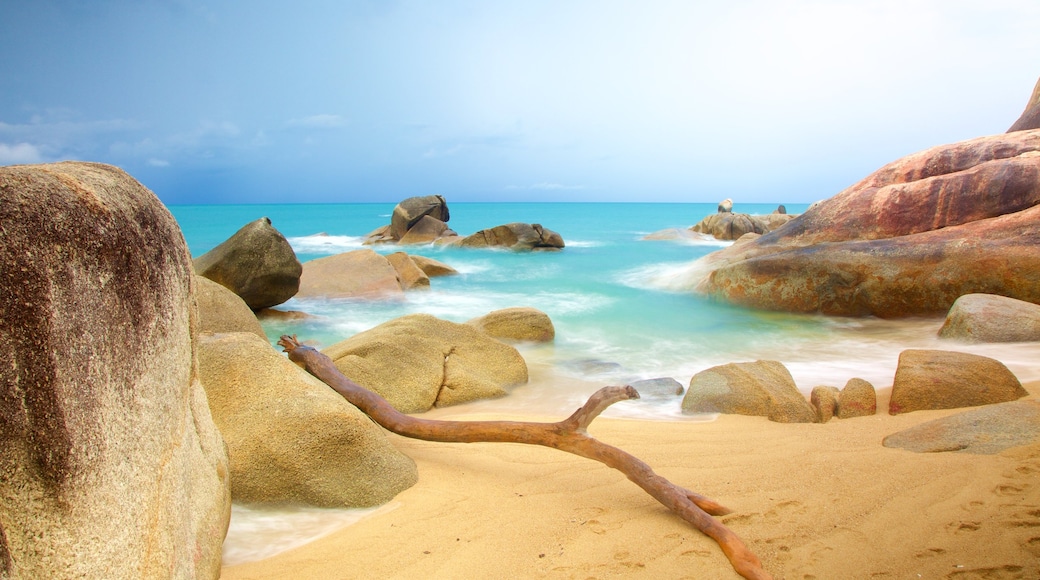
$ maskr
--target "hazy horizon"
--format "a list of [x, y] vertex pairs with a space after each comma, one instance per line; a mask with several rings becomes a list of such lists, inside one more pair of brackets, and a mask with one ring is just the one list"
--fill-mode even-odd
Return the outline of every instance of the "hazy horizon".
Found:
[[215, 5], [193, 0], [130, 1], [6, 0], [0, 8], [0, 165], [75, 159], [118, 164], [169, 204], [232, 203], [390, 203], [415, 195], [442, 194], [451, 202], [489, 201], [666, 202], [808, 203], [831, 196], [892, 160], [927, 147], [1006, 131], [1023, 109], [1040, 73], [1040, 3], [1030, 0], [786, 1], [747, 0], [723, 3], [532, 0], [528, 2], [418, 1], [225, 2]]

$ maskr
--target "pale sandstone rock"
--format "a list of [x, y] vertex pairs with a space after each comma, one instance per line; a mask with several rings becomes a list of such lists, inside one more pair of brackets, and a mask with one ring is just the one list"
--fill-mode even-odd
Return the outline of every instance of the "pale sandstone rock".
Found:
[[199, 275], [197, 279], [197, 300], [199, 315], [199, 332], [217, 333], [222, 332], [248, 332], [256, 335], [266, 340], [266, 336], [256, 315], [240, 297], [223, 286]]
[[812, 423], [816, 421], [816, 411], [798, 390], [788, 370], [778, 361], [757, 361], [745, 363], [731, 363], [707, 369], [693, 376], [682, 403], [683, 413], [719, 413], [748, 415], [768, 417], [771, 421], [784, 422]]
[[966, 353], [936, 350], [910, 349], [900, 353], [894, 380], [889, 409], [890, 415], [928, 409], [946, 409], [984, 405], [1012, 401], [1028, 394], [1019, 381], [1003, 363], [987, 357]]
[[1040, 305], [1002, 296], [989, 294], [968, 294], [958, 298], [951, 308], [939, 332], [941, 338], [977, 343], [986, 342], [1025, 342], [1040, 341]]
[[516, 307], [497, 310], [466, 322], [493, 338], [516, 341], [551, 342], [555, 337], [555, 328], [549, 316], [542, 311], [529, 307]]

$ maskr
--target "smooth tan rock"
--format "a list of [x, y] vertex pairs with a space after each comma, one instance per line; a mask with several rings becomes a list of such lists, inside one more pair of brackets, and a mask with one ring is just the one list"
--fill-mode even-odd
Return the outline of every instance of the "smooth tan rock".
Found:
[[452, 237], [458, 235], [454, 231], [450, 229], [446, 223], [428, 215], [424, 215], [420, 220], [410, 227], [405, 234], [401, 236], [398, 243], [402, 245], [408, 245], [429, 244], [442, 237]]
[[232, 332], [248, 332], [256, 335], [266, 340], [266, 336], [256, 315], [240, 297], [223, 286], [199, 275], [197, 279], [197, 300], [199, 315], [199, 331], [209, 333]]
[[385, 257], [370, 249], [362, 249], [308, 261], [304, 264], [298, 297], [363, 298], [377, 298], [398, 296], [403, 292], [397, 271]]
[[430, 278], [444, 276], [457, 275], [458, 271], [447, 264], [431, 258], [419, 255], [409, 255], [413, 262]]
[[839, 391], [836, 387], [828, 386], [817, 386], [812, 389], [810, 397], [810, 404], [815, 409], [818, 423], [826, 423], [837, 414], [837, 410]]
[[549, 316], [542, 311], [529, 307], [517, 307], [497, 310], [466, 322], [493, 338], [514, 341], [551, 342], [555, 337], [555, 328]]
[[939, 332], [941, 338], [975, 343], [990, 342], [1027, 342], [1040, 341], [1040, 305], [998, 295], [984, 294], [969, 294], [960, 297], [954, 302]]
[[966, 353], [936, 350], [910, 349], [900, 353], [894, 380], [890, 402], [889, 413], [894, 415], [918, 410], [958, 408], [992, 404], [1016, 400], [1028, 394], [1019, 381], [1003, 363], [987, 357]]
[[274, 228], [269, 218], [264, 217], [244, 226], [227, 240], [193, 261], [197, 273], [226, 287], [241, 297], [251, 309], [257, 310], [281, 304], [294, 296], [300, 285], [301, 265], [285, 237]]
[[426, 314], [414, 314], [395, 319], [326, 348], [323, 352], [332, 359], [343, 374], [363, 386], [380, 394], [399, 410], [406, 413], [424, 412], [432, 408], [453, 405], [478, 399], [505, 396], [509, 388], [527, 382], [528, 373], [525, 361], [516, 349], [490, 337], [471, 326], [442, 320]]
[[232, 497], [235, 501], [248, 504], [308, 505], [322, 507], [365, 507], [383, 504], [418, 481], [415, 463], [394, 448], [379, 427], [350, 403], [277, 352], [268, 342], [245, 332], [204, 336], [199, 347], [200, 378], [207, 391], [214, 419], [226, 439], [231, 462]]
[[430, 279], [422, 269], [412, 260], [410, 256], [403, 252], [396, 252], [386, 256], [386, 258], [397, 273], [398, 282], [403, 290], [422, 289], [426, 289], [430, 288]]
[[0, 167], [0, 349], [5, 357], [0, 376], [0, 576], [15, 579], [88, 578], [216, 578], [220, 576], [221, 548], [230, 516], [228, 462], [223, 441], [212, 420], [204, 391], [198, 382], [194, 351], [197, 328], [192, 261], [177, 223], [155, 195], [120, 169], [103, 164], [69, 162], [45, 165]]
[[971, 293], [999, 294], [1035, 303], [1040, 302], [1040, 270], [1035, 265], [1040, 246], [1040, 172], [1040, 129], [980, 138], [926, 150], [891, 163], [837, 195], [818, 204], [783, 227], [747, 243], [726, 248], [699, 260], [705, 274], [693, 288], [717, 299], [753, 308], [839, 315], [873, 315], [886, 318], [945, 313], [959, 296]]
[[840, 419], [846, 419], [855, 417], [876, 415], [877, 409], [877, 400], [876, 391], [872, 384], [860, 378], [851, 378], [838, 395], [836, 416]]
[[731, 363], [707, 369], [693, 376], [682, 403], [682, 411], [687, 414], [706, 413], [737, 414], [768, 417], [771, 421], [787, 423], [816, 423], [816, 411], [798, 390], [788, 370], [778, 361], [758, 361], [745, 363]]
[[990, 405], [924, 423], [885, 437], [882, 442], [885, 447], [900, 448], [919, 453], [958, 452], [992, 455], [1014, 447], [1030, 444], [1040, 439], [1040, 402], [1033, 400], [1023, 400]]

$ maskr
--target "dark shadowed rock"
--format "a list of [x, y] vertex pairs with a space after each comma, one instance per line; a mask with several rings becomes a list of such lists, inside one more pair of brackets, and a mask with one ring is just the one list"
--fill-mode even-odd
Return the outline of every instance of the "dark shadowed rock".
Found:
[[430, 288], [430, 279], [422, 269], [413, 261], [409, 255], [403, 252], [396, 252], [385, 256], [387, 260], [396, 271], [399, 284], [403, 290], [422, 289], [426, 289]]
[[479, 248], [492, 247], [499, 247], [519, 251], [542, 250], [553, 250], [562, 249], [565, 245], [561, 236], [557, 233], [542, 227], [540, 224], [511, 223], [480, 231], [454, 242], [463, 247]]
[[989, 294], [969, 294], [960, 297], [954, 302], [939, 332], [939, 337], [975, 343], [990, 342], [1025, 342], [1040, 341], [1040, 305], [1002, 296]]
[[835, 196], [819, 204], [786, 225], [745, 244], [724, 249], [699, 260], [706, 274], [694, 288], [718, 299], [754, 308], [840, 315], [872, 315], [890, 317], [945, 313], [959, 296], [971, 293], [997, 294], [1040, 303], [1040, 268], [1036, 268], [1040, 237], [1040, 129], [985, 137], [930, 149], [895, 161]]
[[273, 227], [269, 218], [264, 217], [248, 224], [215, 248], [195, 259], [195, 269], [197, 273], [226, 287], [238, 295], [254, 310], [281, 304], [294, 296], [299, 288], [302, 267], [286, 238]]
[[453, 237], [458, 234], [449, 228], [446, 223], [428, 215], [425, 215], [408, 230], [398, 241], [399, 244], [405, 245], [428, 244], [432, 243], [440, 238], [447, 237]]
[[197, 301], [199, 316], [199, 331], [206, 333], [235, 332], [249, 332], [267, 340], [256, 314], [245, 303], [241, 298], [223, 286], [206, 278], [199, 276], [197, 280]]
[[992, 455], [1013, 447], [1029, 444], [1040, 439], [1040, 402], [1033, 400], [1024, 400], [991, 405], [927, 422], [885, 437], [882, 442], [885, 447], [906, 449], [917, 453], [958, 452]]
[[224, 444], [212, 420], [204, 391], [198, 382], [194, 351], [197, 330], [192, 262], [177, 223], [156, 196], [124, 172], [107, 164], [70, 163], [0, 167], [0, 351], [6, 359], [0, 367], [0, 564], [8, 570], [0, 576], [18, 578], [216, 578], [220, 576], [221, 549], [230, 513], [228, 467]]
[[717, 213], [728, 213], [732, 212], [733, 203], [732, 199], [727, 198], [719, 203], [717, 207]]
[[555, 337], [555, 328], [548, 315], [534, 308], [528, 307], [517, 307], [497, 310], [466, 322], [494, 338], [513, 341], [551, 342]]
[[407, 198], [396, 205], [391, 216], [390, 235], [394, 240], [400, 240], [423, 218], [427, 216], [446, 224], [449, 220], [450, 216], [447, 204], [442, 195], [430, 195]]
[[812, 389], [810, 397], [810, 402], [816, 413], [818, 423], [826, 423], [837, 414], [837, 410], [839, 391], [836, 387], [828, 386], [817, 386]]
[[1040, 81], [1038, 81], [1020, 118], [1009, 128], [1008, 132], [1036, 129], [1040, 129]]
[[683, 412], [688, 414], [703, 413], [716, 413], [737, 414], [768, 417], [772, 421], [787, 423], [812, 423], [816, 421], [816, 411], [799, 391], [788, 370], [778, 361], [757, 361], [745, 363], [731, 363], [711, 368], [694, 375], [682, 403]]
[[364, 507], [383, 504], [418, 481], [415, 463], [390, 444], [381, 428], [335, 392], [281, 355], [266, 341], [245, 332], [204, 336], [199, 347], [200, 379], [207, 391], [214, 418], [228, 444], [233, 499], [237, 502], [252, 504], [298, 504], [325, 507]]
[[986, 405], [1016, 400], [1028, 394], [1019, 381], [1002, 362], [986, 357], [967, 353], [946, 351], [910, 349], [902, 352], [899, 357], [891, 395], [889, 413], [896, 414], [929, 409], [946, 409]]
[[363, 386], [380, 394], [399, 410], [405, 413], [423, 412], [432, 408], [458, 404], [478, 399], [505, 396], [508, 388], [528, 382], [527, 365], [517, 350], [468, 325], [441, 320], [427, 314], [414, 314], [392, 320], [327, 348], [323, 351], [343, 374]]
[[860, 378], [851, 378], [838, 395], [836, 415], [839, 419], [846, 419], [855, 417], [876, 415], [877, 409], [877, 400], [876, 391], [872, 384]]

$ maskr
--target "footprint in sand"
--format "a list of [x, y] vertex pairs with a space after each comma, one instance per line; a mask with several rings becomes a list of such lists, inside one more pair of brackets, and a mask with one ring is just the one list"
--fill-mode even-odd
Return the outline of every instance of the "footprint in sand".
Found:
[[951, 573], [946, 576], [947, 580], [964, 580], [968, 579], [1001, 580], [1023, 580], [1024, 578], [1022, 574], [1024, 570], [1023, 566], [1013, 565], [1006, 565], [1000, 567], [982, 568], [959, 570]]

